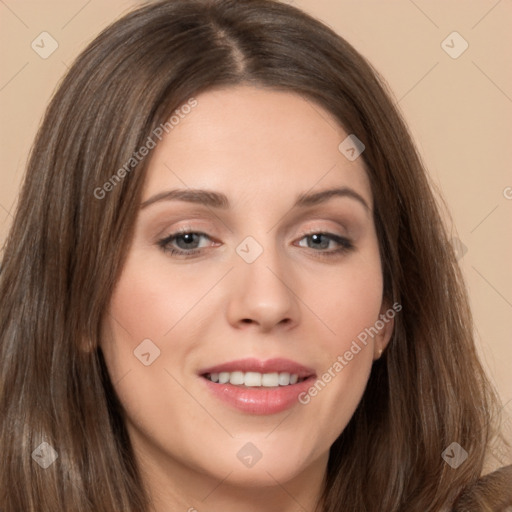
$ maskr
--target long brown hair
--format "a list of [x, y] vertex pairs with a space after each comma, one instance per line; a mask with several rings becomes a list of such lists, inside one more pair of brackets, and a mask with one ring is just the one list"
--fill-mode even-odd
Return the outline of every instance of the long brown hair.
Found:
[[[144, 512], [150, 507], [124, 425], [121, 408], [108, 375], [99, 345], [100, 327], [131, 236], [140, 201], [148, 159], [144, 159], [112, 187], [103, 187], [171, 113], [193, 96], [210, 89], [245, 83], [293, 92], [330, 111], [348, 133], [354, 133], [367, 147], [362, 155], [371, 181], [384, 278], [384, 297], [404, 307], [395, 319], [394, 335], [383, 357], [374, 364], [366, 391], [350, 423], [331, 447], [322, 505], [323, 512], [402, 511], [436, 511], [453, 504], [458, 495], [473, 486], [481, 476], [499, 404], [476, 355], [470, 311], [463, 281], [424, 169], [405, 126], [378, 74], [347, 42], [324, 25], [291, 6], [271, 0], [177, 0], [154, 3], [133, 11], [106, 29], [80, 55], [60, 85], [47, 110], [32, 150], [13, 225], [4, 248], [0, 276], [0, 506], [6, 511]], [[441, 455], [455, 441], [470, 455], [456, 470]], [[34, 461], [41, 443], [48, 443], [59, 457], [45, 469]], [[109, 194], [94, 194], [101, 187]]]

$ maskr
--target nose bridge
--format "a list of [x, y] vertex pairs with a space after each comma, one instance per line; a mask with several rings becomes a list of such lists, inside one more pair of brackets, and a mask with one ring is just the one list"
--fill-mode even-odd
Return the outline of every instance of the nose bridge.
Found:
[[[246, 286], [261, 291], [271, 291], [274, 293], [280, 290], [284, 286], [283, 281], [285, 277], [282, 271], [283, 265], [283, 256], [280, 252], [275, 242], [271, 241], [271, 236], [267, 235], [264, 245], [254, 241], [247, 240], [243, 245], [243, 248], [239, 252], [249, 249], [248, 253], [253, 259], [246, 259], [241, 255], [243, 261], [239, 263], [241, 274]], [[261, 247], [256, 246], [256, 243]]]
[[296, 321], [298, 312], [296, 301], [292, 288], [292, 270], [285, 260], [285, 254], [279, 248], [271, 232], [258, 235], [246, 237], [236, 249], [238, 261], [234, 287], [231, 297], [231, 321], [247, 323], [249, 320], [267, 328], [282, 322]]

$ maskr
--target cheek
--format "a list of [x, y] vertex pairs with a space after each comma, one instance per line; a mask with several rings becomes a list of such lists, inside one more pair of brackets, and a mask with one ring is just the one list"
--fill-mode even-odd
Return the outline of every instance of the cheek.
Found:
[[[129, 374], [129, 380], [137, 377], [139, 391], [147, 385], [149, 395], [159, 384], [155, 379], [173, 360], [184, 360], [192, 347], [185, 343], [173, 343], [172, 352], [166, 349], [169, 339], [176, 339], [180, 330], [187, 322], [187, 316], [204, 292], [198, 280], [182, 278], [179, 271], [168, 277], [168, 267], [161, 260], [146, 258], [143, 252], [133, 251], [129, 256], [113, 292], [103, 328], [103, 333], [101, 345], [113, 384]], [[144, 394], [131, 391], [134, 396]]]
[[323, 335], [316, 338], [318, 353], [322, 354], [322, 370], [318, 375], [318, 380], [301, 399], [304, 406], [310, 408], [311, 415], [317, 418], [323, 426], [322, 435], [332, 443], [346, 426], [358, 405], [364, 392], [370, 374], [373, 361], [373, 331], [381, 313], [383, 284], [380, 262], [376, 248], [371, 257], [355, 259], [351, 265], [342, 266], [331, 276], [325, 276], [316, 284], [323, 284], [323, 287], [312, 287], [304, 292], [311, 304], [315, 304], [315, 312], [326, 327]]
[[326, 349], [331, 355], [346, 351], [351, 341], [366, 328], [373, 325], [378, 319], [382, 304], [383, 281], [379, 256], [376, 247], [367, 257], [358, 257], [315, 280], [309, 281], [315, 284], [304, 284], [303, 293], [315, 314], [320, 318], [328, 329], [324, 330], [325, 334], [322, 338]]
[[[146, 258], [143, 253], [133, 251], [128, 258], [112, 295], [109, 309], [104, 326], [101, 346], [112, 383], [126, 414], [128, 428], [135, 429], [137, 438], [164, 441], [176, 453], [180, 453], [180, 445], [187, 436], [186, 423], [169, 416], [169, 411], [182, 414], [190, 405], [190, 398], [179, 383], [184, 381], [181, 371], [182, 362], [187, 360], [188, 354], [195, 347], [193, 329], [187, 330], [188, 314], [203, 292], [197, 281], [180, 277], [179, 271], [170, 276], [166, 266], [160, 262]], [[192, 331], [192, 342], [186, 337]], [[174, 341], [169, 348], [169, 340]], [[158, 448], [163, 451], [163, 444]]]
[[153, 254], [142, 251], [133, 251], [128, 259], [112, 296], [109, 310], [114, 333], [110, 338], [123, 340], [133, 345], [132, 349], [144, 339], [149, 338], [158, 344], [173, 337], [174, 329], [187, 322], [190, 314], [211, 285], [208, 279], [200, 279], [194, 273], [177, 270], [158, 254]]

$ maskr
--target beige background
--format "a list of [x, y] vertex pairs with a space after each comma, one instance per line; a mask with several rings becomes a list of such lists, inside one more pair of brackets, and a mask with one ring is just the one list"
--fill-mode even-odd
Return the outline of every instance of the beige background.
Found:
[[[500, 0], [462, 1], [396, 0], [392, 1], [346, 0], [287, 0], [326, 22], [356, 47], [385, 77], [415, 137], [433, 180], [445, 198], [453, 219], [453, 233], [461, 253], [460, 261], [469, 287], [478, 334], [479, 350], [508, 410], [512, 411], [512, 271], [512, 174], [511, 170], [512, 70], [510, 63], [512, 44], [512, 3]], [[45, 107], [53, 90], [78, 52], [104, 27], [139, 3], [133, 0], [44, 0], [0, 0], [0, 121], [0, 246], [4, 240], [10, 224], [27, 155]], [[58, 49], [46, 59], [41, 58], [30, 46], [44, 30], [58, 42]], [[460, 50], [464, 41], [452, 37], [441, 43], [455, 30], [470, 46], [455, 60], [442, 47], [452, 52]]]

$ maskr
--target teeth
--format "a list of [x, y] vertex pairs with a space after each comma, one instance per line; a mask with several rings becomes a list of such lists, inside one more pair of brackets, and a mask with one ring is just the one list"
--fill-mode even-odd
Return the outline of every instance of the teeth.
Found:
[[230, 378], [230, 376], [229, 372], [220, 372], [219, 375], [219, 383], [225, 383], [229, 382]]
[[262, 375], [261, 373], [253, 372], [246, 372], [243, 378], [243, 384], [247, 386], [255, 387], [257, 386], [261, 386], [262, 382]]
[[233, 385], [243, 385], [249, 387], [274, 387], [291, 385], [296, 384], [299, 380], [298, 375], [285, 372], [277, 373], [278, 372], [269, 373], [247, 372], [236, 371], [232, 372], [224, 372], [207, 374], [205, 377], [213, 382], [222, 384], [229, 383]]
[[263, 374], [262, 377], [262, 385], [265, 387], [275, 387], [279, 385], [278, 374], [279, 373], [269, 373], [267, 374]]
[[284, 386], [290, 384], [290, 374], [288, 373], [280, 373], [278, 376], [278, 381], [279, 385]]
[[236, 372], [231, 372], [229, 382], [234, 385], [240, 385], [244, 384], [244, 373], [239, 371], [234, 371]]

